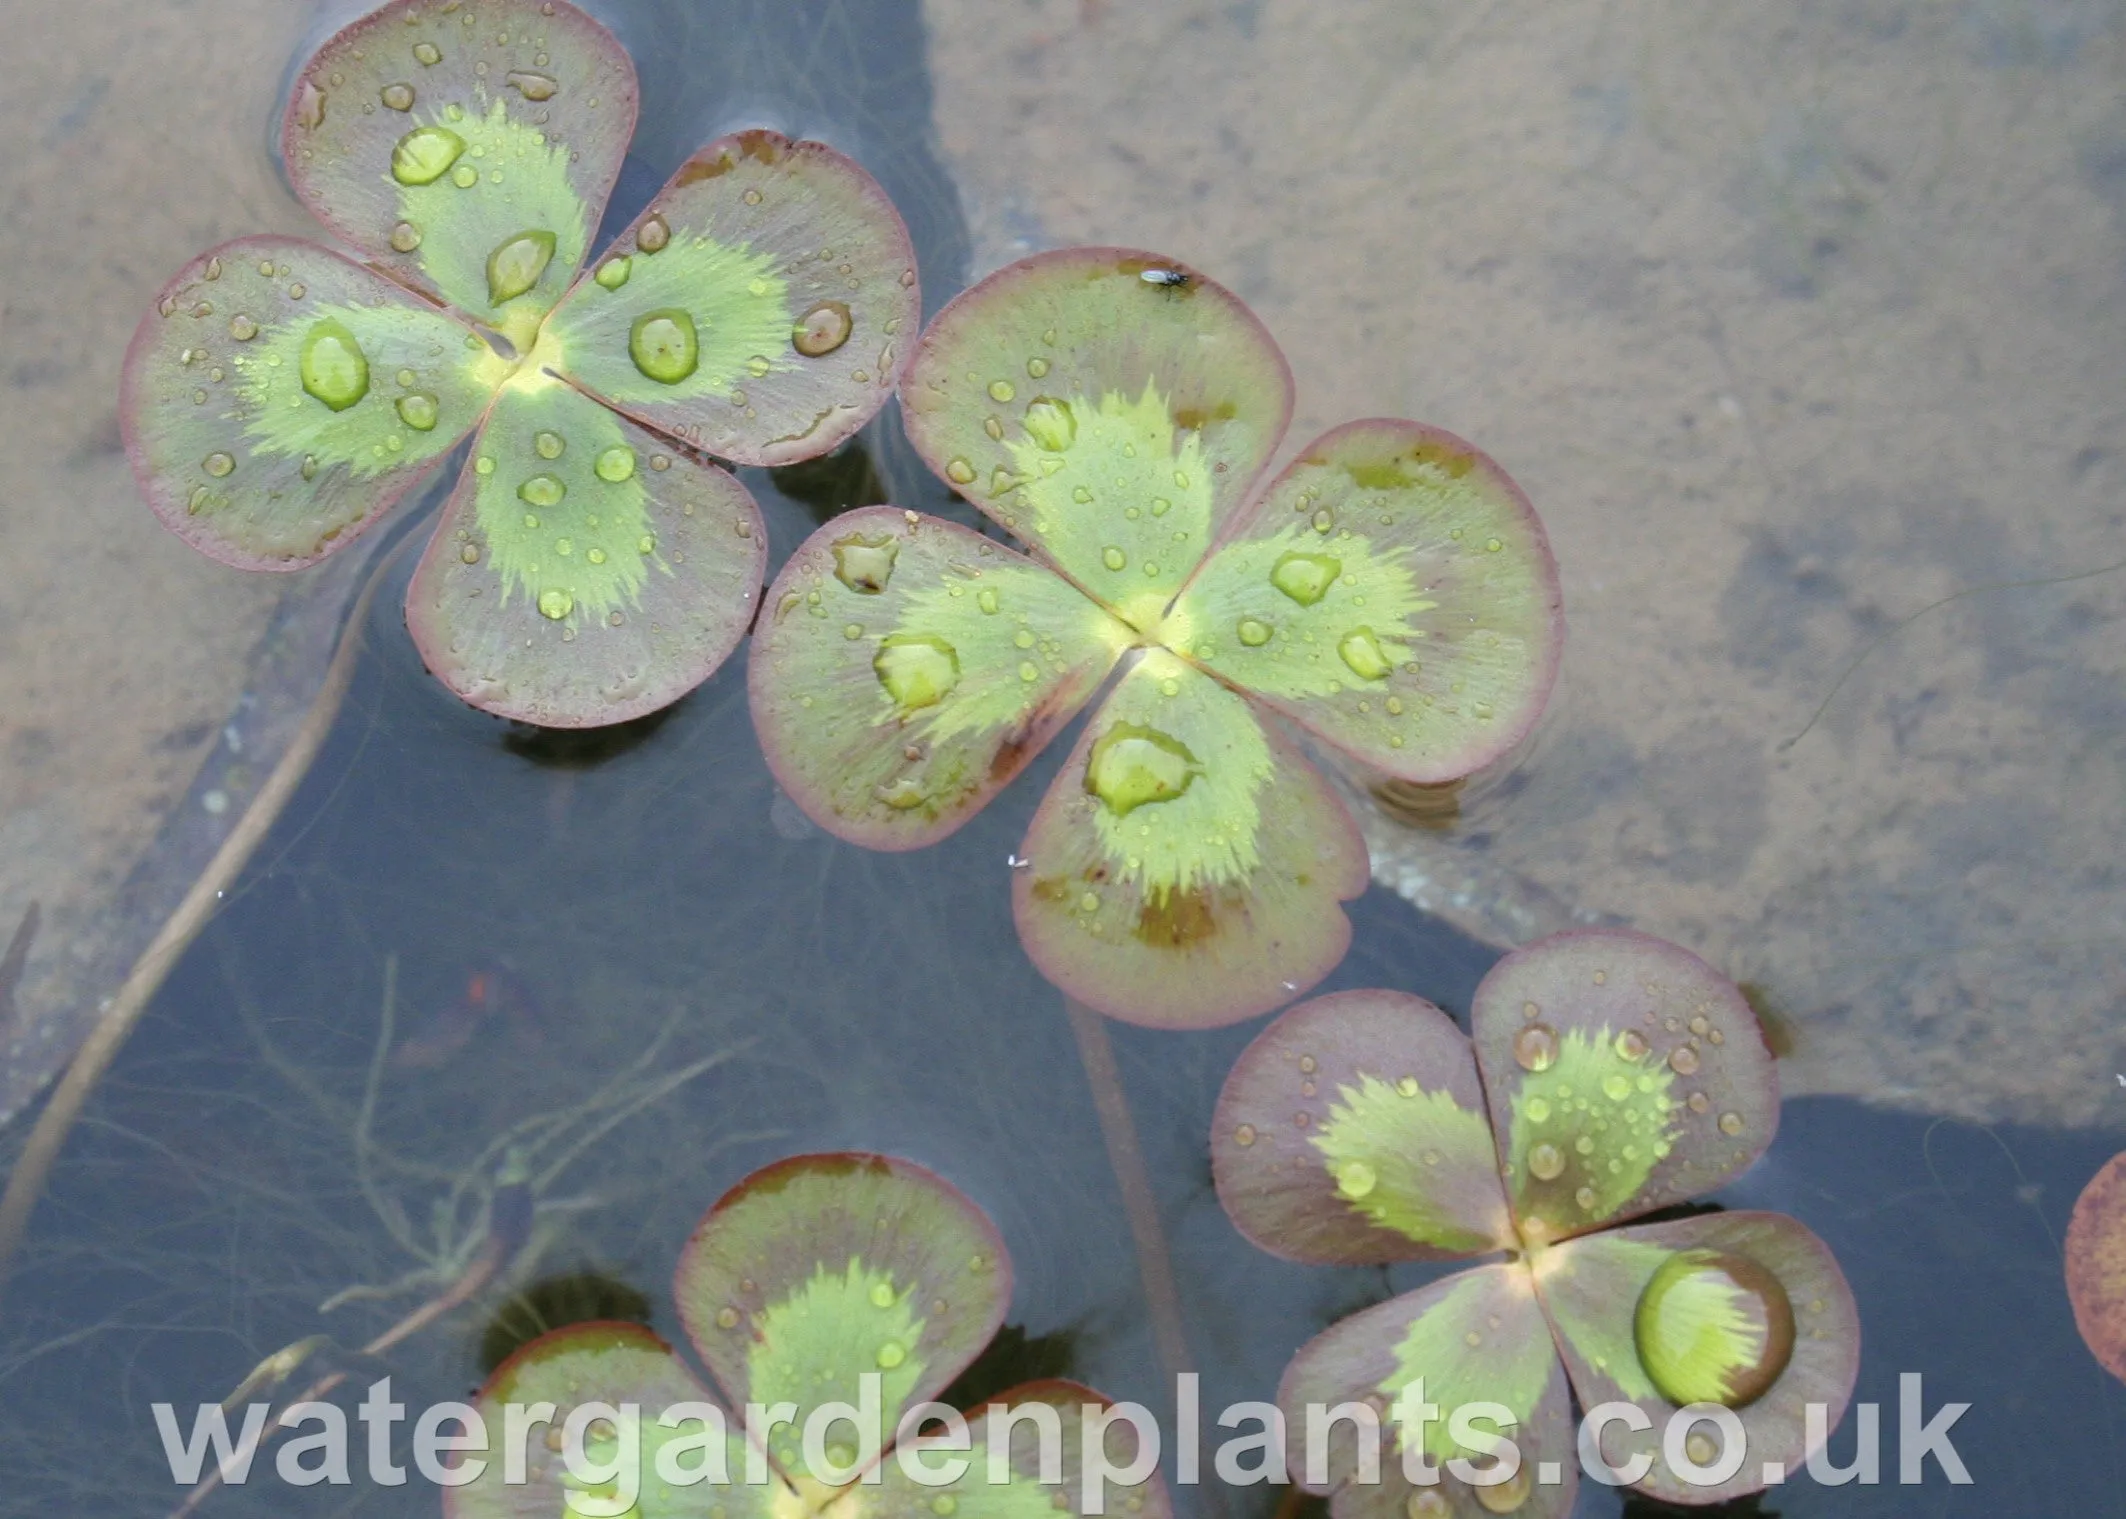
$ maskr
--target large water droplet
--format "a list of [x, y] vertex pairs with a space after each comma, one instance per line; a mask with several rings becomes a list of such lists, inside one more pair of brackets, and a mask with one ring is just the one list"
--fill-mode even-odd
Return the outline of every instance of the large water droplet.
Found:
[[960, 675], [956, 650], [943, 638], [925, 634], [895, 634], [884, 639], [873, 661], [874, 675], [903, 713], [938, 704], [956, 686]]
[[551, 620], [560, 620], [567, 617], [574, 608], [573, 596], [565, 590], [550, 588], [541, 592], [537, 599], [537, 608], [541, 614]]
[[556, 247], [555, 234], [542, 229], [531, 229], [519, 233], [498, 244], [489, 255], [486, 266], [491, 305], [499, 305], [532, 289], [538, 282], [552, 258]]
[[1635, 1343], [1643, 1366], [1662, 1395], [1678, 1405], [1706, 1401], [1741, 1408], [1764, 1394], [1785, 1370], [1795, 1339], [1793, 1312], [1784, 1287], [1770, 1271], [1751, 1259], [1730, 1253], [1699, 1249], [1672, 1255], [1653, 1275], [1641, 1295], [1635, 1312]]
[[969, 461], [963, 458], [956, 457], [947, 462], [945, 472], [947, 477], [953, 484], [964, 485], [972, 483], [976, 475], [976, 471]]
[[1127, 561], [1124, 551], [1116, 546], [1106, 546], [1102, 552], [1102, 562], [1109, 571], [1122, 571], [1126, 566]]
[[636, 452], [629, 445], [619, 444], [608, 448], [599, 454], [594, 462], [594, 471], [599, 478], [609, 483], [619, 483], [630, 479], [635, 473], [637, 462]]
[[361, 400], [369, 388], [368, 361], [353, 333], [337, 320], [328, 318], [313, 324], [305, 335], [300, 351], [298, 370], [303, 390], [336, 412], [347, 410]]
[[434, 429], [440, 416], [437, 398], [432, 393], [416, 391], [402, 396], [396, 401], [396, 411], [402, 422], [414, 430], [426, 432]]
[[1365, 680], [1385, 679], [1392, 667], [1386, 652], [1370, 628], [1360, 627], [1349, 632], [1339, 641], [1338, 652], [1342, 662], [1356, 675]]
[[1024, 415], [1024, 425], [1028, 434], [1039, 447], [1050, 453], [1060, 453], [1069, 449], [1074, 442], [1077, 428], [1074, 414], [1068, 402], [1042, 396], [1030, 403]]
[[1687, 1045], [1681, 1045], [1672, 1051], [1667, 1061], [1670, 1066], [1678, 1075], [1689, 1076], [1695, 1074], [1700, 1068], [1700, 1057], [1696, 1050]]
[[906, 1358], [906, 1349], [900, 1342], [888, 1340], [879, 1346], [875, 1358], [879, 1368], [890, 1370], [901, 1365]]
[[1547, 1181], [1556, 1179], [1564, 1171], [1565, 1157], [1555, 1144], [1544, 1141], [1533, 1146], [1528, 1154], [1528, 1169], [1537, 1179]]
[[858, 534], [835, 541], [831, 546], [835, 561], [835, 576], [844, 585], [860, 594], [873, 595], [883, 593], [891, 579], [899, 547], [898, 540], [890, 536], [870, 537]]
[[632, 259], [625, 255], [620, 255], [606, 260], [599, 265], [594, 278], [601, 287], [610, 291], [617, 290], [626, 284], [631, 274]]
[[423, 41], [415, 44], [412, 50], [414, 56], [423, 66], [432, 66], [440, 61], [442, 55], [440, 50], [433, 42]]
[[1517, 1030], [1511, 1043], [1515, 1060], [1525, 1071], [1540, 1072], [1549, 1069], [1557, 1059], [1559, 1042], [1555, 1031], [1547, 1025], [1539, 1022], [1528, 1024]]
[[390, 172], [399, 183], [410, 186], [428, 185], [441, 178], [454, 165], [465, 150], [466, 145], [462, 137], [445, 127], [430, 125], [411, 130], [393, 147]]
[[231, 319], [229, 327], [232, 338], [240, 342], [246, 342], [256, 337], [259, 330], [256, 323], [246, 315], [239, 314]]
[[693, 374], [698, 364], [698, 340], [694, 321], [687, 311], [677, 308], [659, 308], [635, 318], [630, 331], [630, 354], [638, 370], [647, 377], [664, 384], [676, 384]]
[[1195, 756], [1181, 741], [1152, 727], [1117, 721], [1093, 744], [1088, 760], [1084, 786], [1118, 816], [1123, 816], [1140, 806], [1170, 800], [1183, 794], [1202, 769]]
[[868, 1297], [873, 1306], [882, 1309], [890, 1308], [896, 1300], [896, 1296], [890, 1283], [882, 1281], [873, 1284], [869, 1290]]
[[566, 441], [559, 433], [549, 430], [539, 430], [534, 437], [534, 451], [543, 459], [552, 460], [561, 456], [566, 446]]
[[637, 249], [644, 254], [655, 254], [668, 245], [671, 236], [669, 225], [661, 215], [652, 215], [638, 226], [635, 239]]
[[518, 90], [521, 96], [528, 101], [539, 102], [552, 98], [558, 90], [558, 81], [547, 75], [531, 71], [513, 70], [506, 74], [505, 82]]
[[1236, 630], [1238, 638], [1243, 645], [1251, 648], [1260, 647], [1267, 643], [1273, 635], [1274, 631], [1270, 623], [1252, 617], [1240, 619]]
[[558, 505], [566, 493], [566, 484], [558, 477], [547, 472], [531, 476], [519, 485], [517, 495], [528, 504], [539, 507], [552, 507]]
[[231, 474], [235, 467], [235, 461], [232, 455], [226, 452], [217, 451], [206, 456], [202, 462], [202, 467], [208, 475], [218, 478], [224, 478]]
[[411, 84], [396, 82], [383, 87], [380, 92], [380, 100], [387, 108], [401, 112], [409, 112], [415, 101], [415, 92]]
[[1283, 554], [1272, 567], [1269, 579], [1275, 588], [1303, 607], [1318, 603], [1341, 573], [1341, 562], [1331, 556], [1293, 551]]
[[849, 308], [844, 302], [830, 300], [819, 302], [806, 311], [792, 327], [792, 343], [797, 352], [807, 357], [820, 357], [835, 351], [847, 342], [853, 326]]
[[394, 224], [389, 234], [389, 244], [396, 251], [403, 253], [410, 253], [419, 247], [422, 240], [422, 232], [413, 222], [402, 220]]
[[976, 600], [978, 607], [984, 614], [993, 615], [998, 612], [1000, 603], [997, 593], [993, 588], [983, 588], [977, 592]]

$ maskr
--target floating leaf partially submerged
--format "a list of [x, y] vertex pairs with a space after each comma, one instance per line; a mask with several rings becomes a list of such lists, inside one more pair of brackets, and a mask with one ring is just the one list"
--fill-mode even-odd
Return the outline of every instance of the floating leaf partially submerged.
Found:
[[[1777, 1073], [1740, 992], [1687, 951], [1626, 930], [1561, 933], [1506, 956], [1477, 988], [1468, 1038], [1423, 1000], [1387, 991], [1348, 992], [1306, 1003], [1275, 1020], [1238, 1060], [1218, 1103], [1211, 1148], [1219, 1197], [1240, 1231], [1272, 1253], [1325, 1264], [1374, 1264], [1509, 1252], [1507, 1262], [1453, 1276], [1342, 1321], [1300, 1349], [1278, 1393], [1295, 1432], [1306, 1404], [1366, 1399], [1391, 1410], [1419, 1377], [1441, 1415], [1426, 1433], [1429, 1459], [1468, 1458], [1444, 1434], [1455, 1405], [1489, 1400], [1511, 1409], [1523, 1473], [1557, 1462], [1558, 1482], [1487, 1488], [1449, 1470], [1429, 1511], [1411, 1491], [1407, 1512], [1569, 1514], [1577, 1469], [1568, 1390], [1584, 1408], [1628, 1402], [1648, 1416], [1649, 1431], [1609, 1424], [1599, 1453], [1637, 1488], [1666, 1502], [1708, 1504], [1761, 1489], [1766, 1462], [1795, 1473], [1809, 1453], [1807, 1405], [1825, 1405], [1824, 1434], [1838, 1423], [1858, 1375], [1858, 1310], [1830, 1251], [1795, 1220], [1770, 1213], [1710, 1213], [1661, 1223], [1608, 1227], [1711, 1190], [1763, 1152], [1777, 1119]], [[1747, 1440], [1747, 1460], [1725, 1471], [1715, 1426], [1698, 1425], [1682, 1443], [1690, 1473], [1672, 1466], [1660, 1443], [1669, 1416], [1686, 1403], [1730, 1409]], [[1339, 1515], [1378, 1513], [1390, 1489], [1356, 1485], [1350, 1446], [1333, 1447], [1328, 1491]]]
[[[941, 1178], [905, 1161], [864, 1153], [797, 1156], [754, 1172], [709, 1211], [681, 1256], [673, 1288], [687, 1337], [709, 1375], [705, 1384], [653, 1333], [633, 1323], [582, 1323], [533, 1340], [494, 1372], [477, 1401], [491, 1431], [505, 1428], [504, 1405], [554, 1404], [548, 1429], [533, 1436], [528, 1467], [516, 1482], [497, 1458], [469, 1483], [445, 1489], [445, 1513], [459, 1519], [562, 1513], [572, 1490], [642, 1515], [705, 1514], [913, 1519], [968, 1513], [1043, 1515], [1087, 1510], [1081, 1417], [1107, 1401], [1091, 1389], [1057, 1379], [1021, 1384], [968, 1411], [973, 1453], [962, 1476], [939, 1484], [912, 1478], [895, 1433], [907, 1411], [938, 1397], [996, 1336], [1012, 1294], [1012, 1270], [989, 1218]], [[1060, 1478], [1042, 1473], [1037, 1420], [1021, 1419], [1011, 1426], [1003, 1483], [990, 1482], [987, 1419], [1041, 1403], [1055, 1410], [1062, 1435]], [[806, 1450], [806, 1418], [831, 1401], [861, 1407], [866, 1379], [876, 1378], [884, 1449], [862, 1449], [852, 1422], [831, 1422], [818, 1449]], [[594, 1418], [586, 1431], [583, 1465], [620, 1468], [609, 1477], [567, 1470], [559, 1436], [573, 1411], [593, 1402], [635, 1411], [628, 1428]], [[1105, 1512], [1167, 1519], [1167, 1496], [1156, 1472], [1135, 1486], [1105, 1480], [1097, 1497]], [[744, 1422], [747, 1404], [794, 1406], [795, 1418], [764, 1430], [753, 1463]], [[1107, 1431], [1111, 1464], [1124, 1468], [1134, 1454], [1131, 1426], [1119, 1422]], [[937, 1435], [908, 1436], [933, 1474], [950, 1456]], [[639, 1473], [625, 1471], [628, 1450], [636, 1451]]]
[[562, 0], [472, 0], [439, 8], [396, 0], [332, 36], [301, 68], [283, 125], [281, 149], [300, 198], [367, 263], [291, 238], [245, 238], [203, 255], [166, 286], [137, 331], [124, 373], [120, 418], [141, 488], [166, 525], [206, 554], [246, 569], [300, 569], [353, 542], [471, 433], [474, 456], [416, 573], [407, 613], [429, 667], [471, 704], [552, 727], [623, 721], [673, 701], [717, 669], [750, 621], [766, 559], [763, 524], [741, 485], [700, 456], [779, 464], [822, 454], [877, 412], [901, 371], [902, 331], [920, 310], [907, 231], [872, 179], [833, 149], [754, 130], [718, 140], [688, 162], [589, 279], [585, 257], [636, 121], [635, 69], [608, 31]]
[[[1026, 559], [986, 545], [940, 567], [926, 558], [901, 593], [851, 574], [853, 516], [828, 525], [792, 559], [771, 588], [748, 679], [763, 744], [789, 796], [831, 832], [878, 847], [915, 847], [957, 828], [1121, 670], [1034, 819], [1014, 882], [1015, 913], [1025, 948], [1049, 979], [1098, 1010], [1142, 1024], [1201, 1028], [1266, 1012], [1319, 981], [1343, 955], [1350, 929], [1339, 904], [1364, 889], [1367, 862], [1354, 823], [1279, 720], [1286, 717], [1396, 777], [1434, 783], [1481, 767], [1528, 732], [1554, 680], [1562, 629], [1556, 571], [1535, 513], [1498, 467], [1463, 441], [1411, 422], [1356, 422], [1322, 437], [1274, 482], [1261, 479], [1291, 415], [1291, 376], [1272, 339], [1236, 297], [1155, 254], [1093, 248], [1039, 255], [1004, 269], [952, 301], [923, 336], [901, 391], [909, 437], [937, 474], [1030, 548]], [[910, 541], [957, 531], [880, 511], [864, 527]]]
[[2067, 1285], [2079, 1331], [2092, 1353], [2114, 1375], [2126, 1381], [2126, 1152], [2108, 1162], [2080, 1194], [2069, 1225], [2064, 1252]]

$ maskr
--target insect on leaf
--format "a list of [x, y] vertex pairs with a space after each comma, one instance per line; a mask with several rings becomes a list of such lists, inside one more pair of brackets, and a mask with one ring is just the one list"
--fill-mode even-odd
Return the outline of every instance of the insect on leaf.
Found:
[[901, 219], [876, 182], [856, 163], [827, 146], [754, 129], [714, 141], [686, 162], [554, 315], [551, 333], [574, 380], [629, 414], [716, 456], [747, 464], [776, 465], [814, 457], [844, 440], [880, 409], [901, 372], [921, 312], [912, 245]]
[[[1111, 248], [1080, 248], [1039, 255], [1004, 269], [953, 300], [926, 330], [902, 390], [908, 436], [926, 462], [968, 498], [1135, 626], [1148, 631], [1237, 508], [1281, 438], [1290, 414], [1292, 386], [1285, 360], [1255, 316], [1227, 290], [1156, 255]], [[1187, 274], [1179, 285], [1146, 280], [1147, 272]]]
[[465, 700], [487, 711], [556, 728], [616, 723], [663, 707], [707, 678], [734, 648], [751, 616], [765, 559], [765, 533], [756, 506], [735, 477], [695, 460], [562, 383], [520, 378], [500, 395], [408, 590], [408, 624], [429, 668]]
[[1280, 1016], [1249, 1045], [1228, 1075], [1213, 1124], [1212, 1155], [1218, 1194], [1229, 1216], [1249, 1239], [1270, 1253], [1313, 1263], [1358, 1265], [1470, 1255], [1515, 1245], [1477, 1071], [1468, 1041], [1444, 1013], [1418, 997], [1376, 990], [1339, 993], [1305, 1003]]
[[[1465, 1271], [1352, 1315], [1300, 1348], [1281, 1380], [1276, 1401], [1286, 1414], [1291, 1468], [1309, 1490], [1330, 1493], [1332, 1514], [1386, 1518], [1497, 1513], [1562, 1516], [1573, 1510], [1575, 1464], [1566, 1375], [1527, 1273], [1513, 1264]], [[1445, 1463], [1458, 1460], [1477, 1470], [1491, 1466], [1490, 1456], [1461, 1444], [1453, 1424], [1457, 1410], [1479, 1403], [1498, 1404], [1516, 1421], [1497, 1432], [1520, 1448], [1518, 1471], [1490, 1489], [1485, 1503]], [[1362, 1483], [1354, 1427], [1341, 1421], [1329, 1429], [1326, 1483], [1305, 1478], [1307, 1409], [1362, 1402], [1377, 1411], [1383, 1433], [1380, 1484]], [[1421, 1447], [1426, 1463], [1439, 1473], [1430, 1490], [1407, 1482], [1400, 1453]], [[1555, 1464], [1557, 1483], [1537, 1483], [1544, 1462]], [[1474, 1433], [1493, 1434], [1494, 1426], [1487, 1420], [1464, 1426]], [[1422, 1378], [1422, 1399], [1437, 1412], [1421, 1410], [1416, 1381]]]
[[[1649, 1471], [1635, 1486], [1670, 1503], [1713, 1504], [1764, 1487], [1766, 1463], [1778, 1464], [1792, 1481], [1808, 1454], [1806, 1408], [1811, 1402], [1824, 1405], [1823, 1431], [1837, 1427], [1855, 1386], [1860, 1351], [1858, 1310], [1841, 1271], [1824, 1243], [1794, 1219], [1767, 1212], [1711, 1214], [1587, 1235], [1551, 1248], [1537, 1274], [1538, 1290], [1556, 1325], [1570, 1377], [1583, 1408], [1618, 1401], [1636, 1403], [1648, 1416], [1652, 1428], [1636, 1433], [1620, 1422], [1608, 1425], [1599, 1442], [1604, 1461], [1619, 1470], [1642, 1453], [1652, 1459]], [[1661, 1436], [1676, 1408], [1696, 1401], [1735, 1408], [1747, 1441], [1742, 1459], [1722, 1475], [1718, 1466], [1726, 1456], [1717, 1427], [1703, 1423], [1683, 1441], [1687, 1459], [1714, 1472], [1692, 1479], [1667, 1465]]]
[[1131, 640], [1131, 633], [1052, 572], [964, 527], [882, 506], [841, 515], [818, 531], [790, 558], [771, 589], [750, 656], [749, 687], [757, 731], [777, 779], [806, 812], [835, 834], [875, 848], [907, 849], [934, 842], [959, 826], [1026, 765], [1089, 698]]
[[863, 1373], [878, 1373], [884, 1434], [889, 1442], [902, 1408], [935, 1397], [986, 1345], [1000, 1325], [1011, 1294], [1011, 1266], [993, 1225], [973, 1203], [937, 1176], [906, 1161], [862, 1154], [802, 1156], [756, 1172], [723, 1198], [700, 1225], [681, 1258], [674, 1289], [688, 1334], [732, 1407], [788, 1401], [798, 1406], [796, 1421], [766, 1433], [768, 1454], [785, 1475], [802, 1474], [839, 1484], [876, 1454], [858, 1451], [835, 1473], [809, 1471], [800, 1444], [808, 1411], [830, 1400], [858, 1404]]
[[168, 284], [140, 323], [127, 356], [120, 400], [121, 423], [137, 478], [159, 518], [178, 536], [215, 559], [246, 569], [288, 570], [307, 566], [352, 541], [398, 500], [481, 419], [502, 363], [484, 341], [455, 318], [422, 305], [380, 276], [312, 243], [279, 236], [235, 240], [197, 258]]
[[296, 80], [283, 127], [283, 153], [297, 192], [320, 219], [392, 274], [523, 342], [565, 290], [585, 255], [634, 129], [637, 95], [633, 64], [612, 34], [564, 0], [470, 0], [449, 7], [396, 0], [342, 30], [322, 46]]
[[1312, 766], [1238, 696], [1162, 649], [1147, 650], [1095, 713], [1035, 815], [1022, 852], [1030, 862], [1014, 879], [1014, 910], [1023, 944], [1044, 975], [1073, 996], [1112, 1016], [1157, 1027], [1210, 1027], [1238, 1021], [1291, 1000], [1333, 969], [1348, 945], [1350, 926], [1338, 904], [1364, 890], [1367, 854], [1347, 813]]
[[1306, 449], [1255, 505], [1235, 539], [1217, 549], [1167, 619], [1168, 639], [1330, 741], [1404, 780], [1441, 781], [1465, 775], [1512, 747], [1532, 726], [1555, 679], [1564, 630], [1557, 573], [1542, 527], [1522, 494], [1490, 458], [1448, 433], [1407, 421], [1362, 421], [1337, 428]]
[[1632, 931], [1601, 929], [1557, 934], [1502, 959], [1479, 986], [1472, 1011], [1473, 1039], [1513, 1203], [1524, 1230], [1559, 1238], [1701, 1195], [1750, 1164], [1769, 1144], [1778, 1122], [1778, 1076], [1753, 1014], [1735, 986], [1687, 950]]

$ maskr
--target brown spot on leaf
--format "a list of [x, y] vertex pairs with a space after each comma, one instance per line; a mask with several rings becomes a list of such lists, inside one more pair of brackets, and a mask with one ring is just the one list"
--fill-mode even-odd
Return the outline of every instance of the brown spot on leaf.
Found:
[[1187, 949], [1216, 937], [1221, 930], [1220, 908], [1236, 908], [1236, 903], [1217, 901], [1211, 888], [1199, 887], [1185, 892], [1170, 893], [1162, 898], [1147, 900], [1140, 910], [1134, 933], [1140, 941], [1155, 949]]
[[771, 166], [781, 161], [789, 144], [779, 135], [758, 128], [735, 134], [697, 154], [683, 165], [673, 180], [673, 189], [718, 177], [731, 171], [748, 159]]

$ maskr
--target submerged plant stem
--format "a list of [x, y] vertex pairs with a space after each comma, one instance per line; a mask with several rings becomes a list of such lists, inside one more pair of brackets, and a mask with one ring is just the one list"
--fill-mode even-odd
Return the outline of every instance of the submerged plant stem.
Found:
[[310, 769], [349, 689], [367, 615], [376, 591], [412, 537], [408, 537], [382, 556], [360, 591], [316, 697], [278, 764], [187, 894], [133, 966], [60, 1080], [31, 1132], [0, 1196], [0, 1292], [4, 1292], [5, 1274], [56, 1159], [95, 1086], [120, 1051], [160, 986], [207, 923]]
[[[1187, 1343], [1177, 1281], [1161, 1218], [1103, 1015], [1066, 995], [1064, 1002], [1090, 1086], [1111, 1165], [1121, 1191], [1136, 1254], [1160, 1368], [1169, 1388], [1178, 1388], [1178, 1377], [1194, 1370]], [[1215, 1517], [1223, 1511], [1215, 1486], [1202, 1488], [1204, 1512]]]

